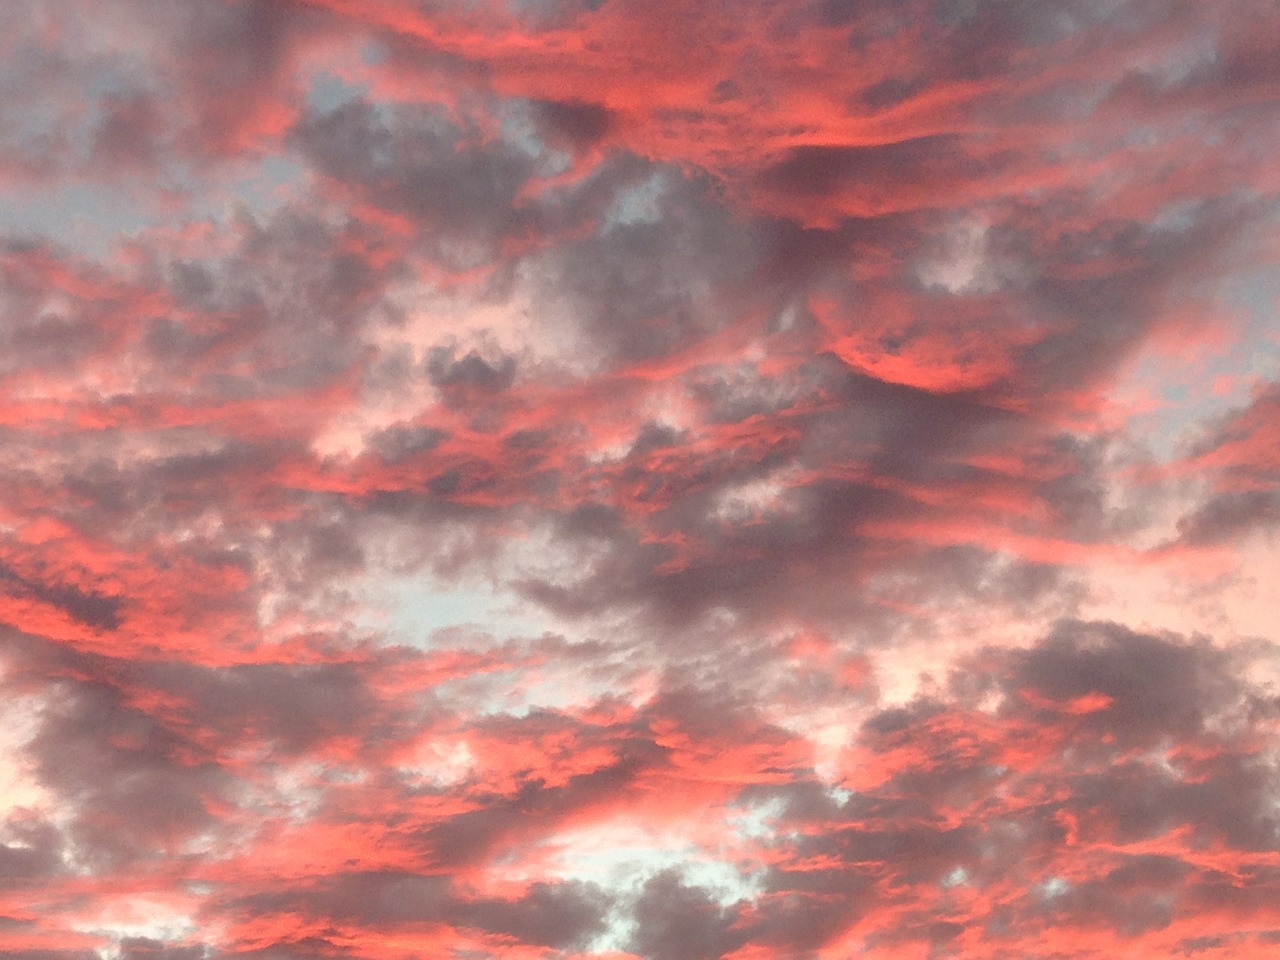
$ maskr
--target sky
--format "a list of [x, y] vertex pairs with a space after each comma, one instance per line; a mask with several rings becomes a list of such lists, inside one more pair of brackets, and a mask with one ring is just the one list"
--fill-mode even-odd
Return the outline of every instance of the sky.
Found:
[[1280, 957], [1280, 6], [1263, 0], [4, 0], [0, 24], [0, 957], [22, 960], [1140, 960]]

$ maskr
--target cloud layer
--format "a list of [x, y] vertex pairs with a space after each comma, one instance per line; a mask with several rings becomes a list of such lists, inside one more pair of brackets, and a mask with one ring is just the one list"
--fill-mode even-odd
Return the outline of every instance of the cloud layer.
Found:
[[14, 0], [2, 9], [0, 171], [0, 955], [24, 960], [587, 959], [1259, 957], [1280, 951], [1279, 554], [1280, 261], [1280, 15], [1267, 0], [633, 2], [629, 0], [215, 0]]

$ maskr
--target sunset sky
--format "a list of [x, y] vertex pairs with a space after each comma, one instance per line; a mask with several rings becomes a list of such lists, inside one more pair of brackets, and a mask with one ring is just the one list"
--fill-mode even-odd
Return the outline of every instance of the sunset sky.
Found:
[[9, 960], [1265, 960], [1280, 957], [1280, 3], [1252, 0], [2, 0], [0, 39], [0, 957]]

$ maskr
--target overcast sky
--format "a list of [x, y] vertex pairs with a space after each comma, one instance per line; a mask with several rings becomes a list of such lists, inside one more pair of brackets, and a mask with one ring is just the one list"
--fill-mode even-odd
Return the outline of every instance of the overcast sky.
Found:
[[1280, 5], [1260, 0], [3, 0], [0, 30], [0, 957], [16, 960], [1113, 960], [1264, 960], [1280, 951]]

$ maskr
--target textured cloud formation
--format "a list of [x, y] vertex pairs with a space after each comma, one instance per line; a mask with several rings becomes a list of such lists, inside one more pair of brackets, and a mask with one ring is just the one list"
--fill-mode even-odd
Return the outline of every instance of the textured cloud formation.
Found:
[[24, 960], [415, 960], [422, 957], [653, 960], [1269, 957], [1280, 951], [1280, 322], [1280, 11], [1268, 0], [861, 0], [442, 0], [10, 0], [0, 18], [0, 552], [0, 956]]

